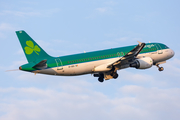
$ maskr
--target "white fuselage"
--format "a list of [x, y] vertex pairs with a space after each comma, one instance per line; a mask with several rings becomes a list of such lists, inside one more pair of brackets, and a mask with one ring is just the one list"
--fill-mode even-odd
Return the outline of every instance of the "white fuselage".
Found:
[[[103, 64], [107, 64], [120, 59], [120, 57], [116, 57], [116, 58], [107, 59], [94, 61], [88, 62], [77, 64], [73, 64], [65, 66], [61, 66], [47, 69], [32, 71], [35, 73], [39, 73], [53, 75], [70, 76], [81, 75], [85, 74], [89, 74], [94, 73], [94, 68]], [[138, 55], [137, 58], [140, 58], [144, 56], [144, 57], [148, 57], [152, 58], [153, 62], [154, 63], [158, 63], [163, 62], [169, 59], [174, 56], [174, 51], [170, 49], [163, 49], [165, 50], [160, 50], [153, 52], [152, 52], [141, 54]]]

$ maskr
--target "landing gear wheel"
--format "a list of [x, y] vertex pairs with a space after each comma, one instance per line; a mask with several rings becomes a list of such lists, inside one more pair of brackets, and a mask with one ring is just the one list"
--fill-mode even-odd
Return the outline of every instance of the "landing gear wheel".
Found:
[[104, 80], [104, 78], [103, 77], [99, 77], [98, 80], [99, 82], [103, 82]]
[[118, 78], [118, 74], [117, 73], [113, 73], [113, 77], [114, 79]]
[[98, 80], [99, 82], [103, 82], [104, 80], [104, 74], [103, 73], [99, 73], [99, 77]]
[[159, 67], [159, 64], [155, 65], [157, 66], [159, 71], [163, 71], [165, 69], [163, 67]]
[[163, 67], [158, 67], [160, 68], [157, 70], [162, 71], [165, 69]]

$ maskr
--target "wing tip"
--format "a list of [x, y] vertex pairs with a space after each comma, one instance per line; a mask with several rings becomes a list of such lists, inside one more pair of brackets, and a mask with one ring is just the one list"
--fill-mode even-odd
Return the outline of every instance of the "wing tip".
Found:
[[142, 42], [138, 41], [137, 41], [141, 47]]

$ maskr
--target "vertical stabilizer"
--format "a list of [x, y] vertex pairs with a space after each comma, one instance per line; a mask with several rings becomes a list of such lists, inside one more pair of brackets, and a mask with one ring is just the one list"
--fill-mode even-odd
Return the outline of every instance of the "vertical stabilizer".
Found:
[[35, 62], [36, 60], [40, 61], [38, 60], [43, 60], [48, 58], [50, 57], [52, 56], [50, 56], [36, 43], [26, 32], [22, 30], [23, 31], [16, 31], [16, 33], [17, 35], [23, 50], [26, 56], [28, 62]]

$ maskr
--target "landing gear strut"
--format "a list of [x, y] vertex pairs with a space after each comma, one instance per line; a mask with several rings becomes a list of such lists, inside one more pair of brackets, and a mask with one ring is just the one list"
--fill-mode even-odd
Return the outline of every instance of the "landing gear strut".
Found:
[[159, 71], [163, 71], [164, 69], [164, 68], [159, 66], [159, 64], [155, 65], [157, 66]]
[[118, 75], [116, 71], [115, 72], [115, 67], [113, 65], [113, 67], [110, 74], [114, 79], [118, 78]]

